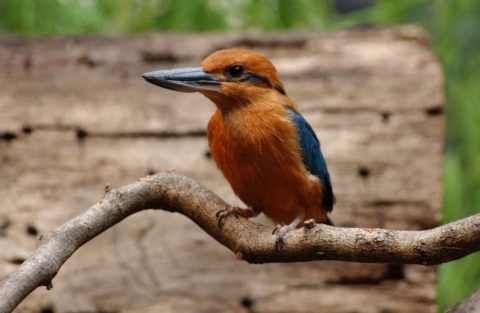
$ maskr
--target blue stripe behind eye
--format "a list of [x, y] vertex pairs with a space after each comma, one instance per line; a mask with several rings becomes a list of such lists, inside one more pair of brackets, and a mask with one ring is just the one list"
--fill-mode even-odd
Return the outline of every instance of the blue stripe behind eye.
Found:
[[255, 84], [256, 83], [261, 83], [272, 87], [279, 92], [285, 95], [286, 94], [284, 90], [280, 87], [276, 85], [273, 85], [269, 80], [258, 76], [252, 73], [249, 73], [239, 81], [243, 82], [247, 81]]
[[254, 83], [262, 83], [271, 86], [271, 84], [268, 79], [263, 78], [256, 75], [252, 73], [248, 73], [247, 75], [243, 77], [240, 81], [248, 81]]

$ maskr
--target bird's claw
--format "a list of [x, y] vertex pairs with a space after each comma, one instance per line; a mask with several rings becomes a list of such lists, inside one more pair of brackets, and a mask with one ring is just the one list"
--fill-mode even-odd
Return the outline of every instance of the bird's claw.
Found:
[[296, 228], [289, 225], [284, 226], [280, 225], [277, 225], [274, 229], [272, 233], [272, 235], [273, 235], [278, 232], [275, 242], [275, 248], [277, 252], [281, 250], [282, 248], [286, 243], [284, 237], [290, 231], [295, 229]]
[[273, 229], [272, 234], [272, 235], [276, 233], [278, 230], [282, 228], [282, 225], [278, 224], [280, 225], [278, 225]]
[[218, 227], [223, 229], [224, 221], [228, 216], [233, 215], [238, 219], [239, 216], [243, 216], [243, 217], [247, 218], [251, 217], [253, 212], [251, 208], [241, 209], [243, 208], [235, 207], [228, 207], [221, 210], [216, 213], [216, 216], [218, 220]]
[[275, 249], [278, 253], [286, 243], [283, 237], [284, 236], [277, 236], [275, 244]]
[[216, 213], [217, 223], [219, 228], [223, 228], [223, 223], [225, 219], [226, 218], [231, 215], [234, 214], [235, 214], [236, 218], [238, 215], [238, 213], [230, 211], [234, 208], [229, 207], [219, 211]]

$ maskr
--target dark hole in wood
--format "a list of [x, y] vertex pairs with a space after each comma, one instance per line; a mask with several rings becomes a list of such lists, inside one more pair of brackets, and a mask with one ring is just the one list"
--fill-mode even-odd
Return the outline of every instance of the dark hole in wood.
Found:
[[388, 123], [390, 119], [391, 115], [392, 114], [388, 112], [383, 112], [381, 115], [383, 124], [384, 123]]
[[11, 140], [17, 139], [17, 135], [15, 133], [6, 131], [8, 132], [1, 133], [0, 135], [0, 139], [5, 141], [8, 142], [13, 141]]
[[28, 125], [24, 125], [22, 128], [22, 132], [26, 134], [29, 134], [33, 132], [33, 128], [32, 127]]
[[402, 265], [396, 264], [390, 264], [389, 266], [388, 264], [387, 272], [385, 278], [387, 279], [400, 280], [404, 279], [404, 269]]
[[241, 307], [250, 308], [253, 304], [253, 300], [246, 296], [241, 299], [240, 304], [243, 306]]
[[38, 231], [37, 231], [36, 227], [35, 227], [32, 225], [28, 225], [26, 229], [27, 234], [31, 236], [35, 236], [38, 235]]
[[358, 171], [358, 175], [362, 177], [363, 178], [367, 178], [370, 174], [370, 169], [366, 168], [368, 167], [360, 166], [362, 167], [359, 167]]
[[19, 265], [23, 263], [25, 260], [25, 259], [18, 257], [16, 258], [14, 258], [9, 260], [10, 262], [10, 263]]
[[435, 116], [443, 114], [443, 108], [439, 106], [435, 107], [433, 107], [426, 109], [426, 111], [427, 115], [431, 116]]
[[49, 307], [44, 307], [46, 308], [42, 308], [40, 312], [43, 313], [54, 313], [54, 312], [53, 308]]
[[88, 132], [80, 128], [79, 127], [76, 131], [76, 136], [78, 140], [82, 140], [86, 137], [88, 136]]

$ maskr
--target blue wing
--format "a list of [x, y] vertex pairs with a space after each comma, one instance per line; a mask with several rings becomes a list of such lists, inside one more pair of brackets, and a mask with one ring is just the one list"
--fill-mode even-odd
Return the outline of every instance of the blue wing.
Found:
[[302, 157], [305, 165], [310, 172], [312, 174], [320, 178], [322, 182], [322, 191], [323, 195], [322, 200], [322, 207], [329, 212], [332, 211], [335, 200], [333, 193], [330, 177], [328, 171], [326, 162], [321, 152], [320, 143], [313, 130], [303, 116], [294, 110], [288, 107], [285, 107], [293, 121], [296, 125], [302, 151]]

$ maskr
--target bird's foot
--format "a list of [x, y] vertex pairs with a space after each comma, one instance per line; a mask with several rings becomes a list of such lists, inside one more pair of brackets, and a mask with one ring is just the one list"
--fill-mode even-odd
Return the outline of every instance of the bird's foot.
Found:
[[299, 224], [304, 220], [304, 214], [300, 214], [288, 225], [277, 225], [273, 231], [272, 234], [278, 233], [277, 234], [275, 246], [277, 252], [281, 250], [282, 246], [284, 246], [286, 243], [284, 239], [285, 235], [289, 232], [296, 229]]
[[216, 216], [218, 220], [218, 227], [221, 228], [223, 227], [224, 221], [227, 217], [231, 215], [235, 215], [235, 217], [241, 216], [248, 219], [249, 218], [255, 215], [254, 213], [255, 213], [252, 207], [248, 207], [244, 209], [239, 207], [228, 207], [226, 208], [221, 210], [216, 213]]
[[274, 230], [273, 229], [272, 235], [276, 233], [277, 233], [275, 245], [275, 248], [277, 252], [281, 250], [282, 248], [286, 243], [284, 238], [287, 233], [291, 231], [296, 229], [296, 226], [294, 226], [290, 224], [291, 225], [277, 225]]

